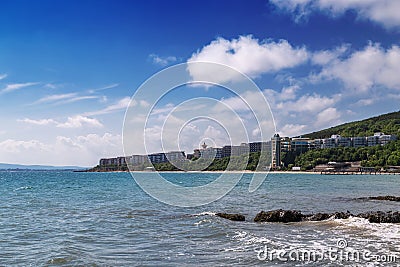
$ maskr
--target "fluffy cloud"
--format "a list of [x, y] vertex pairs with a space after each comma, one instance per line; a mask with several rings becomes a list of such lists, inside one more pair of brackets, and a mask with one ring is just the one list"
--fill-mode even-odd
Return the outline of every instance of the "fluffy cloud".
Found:
[[341, 118], [341, 113], [335, 108], [333, 107], [331, 107], [324, 110], [317, 114], [316, 119], [315, 126], [316, 126], [321, 129], [322, 128], [328, 127], [334, 125], [340, 124], [341, 123], [340, 116]]
[[349, 50], [350, 46], [351, 45], [348, 45], [344, 44], [332, 50], [327, 50], [317, 51], [312, 54], [312, 60], [311, 58], [312, 63], [317, 65], [321, 65], [323, 66], [332, 62], [337, 59], [341, 56], [347, 51]]
[[274, 111], [280, 110], [286, 114], [292, 111], [297, 112], [311, 112], [313, 113], [318, 112], [337, 103], [340, 97], [339, 95], [331, 96], [322, 96], [315, 93], [311, 95], [308, 94], [298, 97], [296, 92], [299, 90], [299, 86], [293, 86], [291, 87], [284, 87], [280, 92], [270, 89], [264, 90], [264, 94], [269, 102]]
[[43, 119], [37, 120], [26, 118], [25, 119], [17, 120], [18, 122], [22, 122], [30, 124], [38, 125], [42, 125], [57, 124], [57, 122], [55, 120], [51, 119]]
[[370, 44], [363, 49], [364, 50], [356, 51], [347, 58], [341, 59], [336, 59], [325, 65], [319, 75], [319, 78], [328, 79], [338, 79], [343, 82], [347, 89], [357, 92], [365, 92], [375, 86], [381, 86], [391, 89], [400, 89], [400, 77], [398, 74], [400, 67], [400, 50], [399, 46], [393, 46], [386, 50], [378, 44]]
[[107, 157], [117, 155], [123, 155], [120, 135], [115, 135], [108, 133], [102, 135], [92, 134], [73, 137], [57, 136], [53, 142], [45, 143], [38, 140], [20, 140], [10, 139], [0, 142], [0, 162], [6, 162], [24, 164], [37, 164], [63, 166], [67, 165], [86, 166], [92, 166], [98, 163], [99, 157]]
[[85, 126], [94, 127], [103, 127], [103, 126], [97, 119], [86, 117], [81, 115], [77, 115], [72, 117], [68, 117], [66, 122], [62, 123], [56, 121], [52, 119], [44, 119], [36, 120], [27, 118], [18, 120], [16, 121], [30, 124], [43, 126], [53, 124], [60, 128], [80, 128]]
[[277, 106], [277, 108], [282, 109], [287, 111], [304, 112], [318, 112], [327, 107], [333, 105], [336, 101], [335, 99], [331, 97], [321, 96], [317, 94], [312, 94], [314, 95], [304, 95], [294, 101], [280, 102]]
[[79, 115], [72, 117], [68, 117], [67, 121], [64, 123], [60, 123], [56, 126], [58, 127], [63, 128], [79, 128], [85, 125], [95, 127], [102, 127], [103, 125], [96, 119], [83, 116]]
[[298, 95], [301, 88], [297, 85], [289, 87], [284, 87], [280, 92], [270, 89], [264, 90], [264, 93], [271, 107], [276, 124], [277, 131], [283, 136], [295, 136], [320, 129], [327, 126], [331, 126], [340, 121], [341, 114], [335, 107], [341, 99], [341, 95], [323, 96], [316, 94], [312, 94]]
[[306, 131], [307, 126], [306, 125], [294, 124], [290, 124], [290, 123], [282, 126], [279, 130], [279, 131], [282, 135], [283, 136], [291, 136], [291, 137], [300, 135]]
[[[15, 154], [25, 152], [30, 150], [34, 150], [38, 151], [47, 152], [50, 150], [50, 147], [36, 140], [23, 141], [19, 140], [8, 139], [0, 143], [0, 147], [1, 151], [5, 154], [9, 153], [11, 154]], [[10, 161], [9, 160], [9, 159], [5, 159], [4, 162]], [[21, 157], [23, 156], [21, 153]]]
[[400, 27], [400, 17], [398, 11], [400, 8], [400, 2], [397, 0], [333, 0], [288, 0], [284, 1], [278, 0], [269, 1], [279, 8], [294, 14], [297, 21], [307, 17], [312, 12], [317, 11], [326, 13], [334, 17], [345, 13], [346, 11], [351, 10], [355, 11], [360, 19], [367, 19], [380, 24], [387, 28]]
[[[219, 38], [213, 41], [192, 55], [188, 62], [195, 62], [197, 61], [218, 63], [232, 67], [251, 77], [256, 77], [264, 73], [275, 72], [282, 69], [295, 67], [307, 61], [309, 56], [307, 50], [303, 47], [293, 47], [287, 40], [280, 40], [278, 43], [270, 40], [261, 41], [251, 36], [241, 36], [237, 39], [227, 40], [223, 38]], [[192, 77], [196, 80], [208, 80], [208, 75], [212, 75], [212, 69], [208, 72], [203, 69], [192, 69], [189, 65], [189, 71]], [[225, 80], [231, 79], [235, 77], [229, 77]]]

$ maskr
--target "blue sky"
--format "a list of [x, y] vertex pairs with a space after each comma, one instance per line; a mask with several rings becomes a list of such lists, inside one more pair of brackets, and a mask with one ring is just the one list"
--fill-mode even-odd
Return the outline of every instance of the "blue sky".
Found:
[[[95, 165], [100, 157], [122, 155], [121, 136], [125, 110], [136, 89], [153, 74], [172, 64], [203, 60], [230, 65], [252, 78], [262, 91], [270, 104], [276, 123], [276, 130], [283, 135], [292, 136], [375, 115], [399, 110], [400, 90], [400, 28], [399, 1], [391, 0], [374, 1], [370, 0], [342, 1], [334, 0], [244, 1], [42, 1], [2, 0], [0, 4], [0, 104], [2, 108], [0, 135], [0, 162], [31, 164], [76, 165], [86, 166]], [[214, 145], [222, 145], [226, 140], [218, 139], [218, 130], [215, 125], [205, 125], [196, 130], [202, 132], [191, 139], [186, 136], [186, 145], [182, 147], [189, 152], [204, 138], [215, 139]], [[166, 112], [184, 98], [173, 94], [159, 104]], [[199, 91], [187, 90], [186, 98], [199, 96]], [[215, 93], [215, 98], [226, 99], [232, 96]], [[258, 141], [255, 134], [249, 141]], [[210, 90], [204, 90], [203, 94], [210, 94]]]

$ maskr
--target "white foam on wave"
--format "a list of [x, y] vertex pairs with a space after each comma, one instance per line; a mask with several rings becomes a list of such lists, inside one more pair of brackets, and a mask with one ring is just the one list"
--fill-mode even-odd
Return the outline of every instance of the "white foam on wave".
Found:
[[21, 187], [14, 189], [14, 191], [27, 190], [32, 189], [32, 187], [30, 186], [25, 186]]
[[209, 215], [214, 216], [217, 214], [214, 212], [209, 211], [205, 211], [200, 213], [194, 214], [191, 216], [205, 216]]
[[236, 246], [232, 246], [224, 249], [224, 251], [229, 252], [227, 251], [239, 252], [248, 250], [252, 250], [253, 247], [257, 247], [261, 245], [269, 244], [273, 243], [273, 241], [263, 236], [258, 236], [251, 233], [249, 233], [245, 231], [235, 231], [234, 235], [229, 237], [238, 243]]
[[199, 226], [203, 224], [211, 223], [211, 220], [209, 219], [205, 219], [201, 220], [197, 222], [194, 223], [195, 226]]
[[347, 219], [335, 219], [334, 221], [344, 226], [357, 229], [362, 230], [365, 234], [379, 237], [382, 240], [388, 240], [393, 241], [393, 239], [400, 240], [400, 224], [384, 223], [371, 223], [366, 219], [358, 217], [350, 217]]
[[236, 231], [234, 236], [230, 237], [235, 240], [237, 240], [246, 245], [261, 244], [267, 244], [275, 242], [264, 236], [258, 236], [251, 233], [249, 233], [245, 231]]

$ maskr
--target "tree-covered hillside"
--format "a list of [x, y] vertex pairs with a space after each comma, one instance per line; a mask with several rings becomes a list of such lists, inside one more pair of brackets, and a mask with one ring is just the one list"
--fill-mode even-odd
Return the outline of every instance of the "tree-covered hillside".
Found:
[[295, 158], [295, 165], [301, 167], [306, 170], [314, 168], [317, 164], [325, 164], [332, 161], [341, 162], [348, 162], [361, 161], [361, 165], [367, 167], [374, 167], [378, 168], [390, 166], [400, 166], [400, 140], [393, 141], [384, 146], [376, 146], [355, 148], [351, 147], [342, 147], [326, 149], [318, 149], [310, 150], [300, 155]]
[[334, 134], [339, 134], [344, 137], [365, 136], [369, 136], [374, 134], [374, 132], [383, 132], [386, 134], [400, 135], [400, 111], [390, 113], [374, 117], [360, 121], [352, 122], [333, 127], [319, 131], [303, 135], [302, 137], [305, 137], [313, 139], [323, 138], [327, 138]]

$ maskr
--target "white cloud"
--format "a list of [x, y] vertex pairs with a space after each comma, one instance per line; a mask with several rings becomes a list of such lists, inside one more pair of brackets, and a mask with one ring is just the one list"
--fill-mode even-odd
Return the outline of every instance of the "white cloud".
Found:
[[79, 96], [78, 93], [69, 93], [65, 94], [57, 94], [45, 96], [34, 102], [33, 104], [41, 104], [45, 103], [50, 104], [48, 103], [57, 105], [71, 103], [80, 101], [85, 100], [96, 99], [100, 99], [100, 101], [104, 101], [104, 96], [92, 95], [87, 95]]
[[341, 95], [330, 96], [332, 97], [324, 96], [315, 93], [311, 95], [308, 94], [298, 97], [296, 93], [300, 88], [297, 86], [291, 87], [285, 87], [279, 92], [274, 91], [276, 90], [268, 89], [264, 90], [264, 94], [272, 107], [274, 111], [280, 110], [286, 114], [292, 111], [297, 112], [318, 112], [337, 103]]
[[375, 99], [369, 98], [367, 99], [362, 99], [358, 100], [355, 104], [357, 106], [367, 106], [372, 105], [375, 101]]
[[271, 107], [276, 124], [277, 131], [283, 136], [295, 136], [321, 129], [325, 126], [332, 126], [332, 123], [340, 121], [341, 114], [335, 107], [341, 99], [341, 95], [323, 96], [316, 94], [312, 94], [298, 95], [301, 88], [297, 86], [292, 87], [282, 88], [281, 92], [269, 89], [264, 90], [264, 93]]
[[57, 87], [57, 85], [52, 83], [48, 83], [44, 85], [45, 88], [54, 89], [58, 88]]
[[102, 100], [103, 98], [99, 96], [77, 96], [79, 97], [75, 97], [62, 101], [60, 101], [59, 104], [63, 104], [76, 102], [84, 100], [94, 99], [98, 99]]
[[[215, 147], [220, 147], [227, 144], [228, 139], [226, 133], [221, 130], [223, 129], [219, 129], [211, 125], [208, 125], [203, 134], [200, 140], [211, 140], [212, 144], [207, 144], [210, 145], [211, 145]], [[197, 144], [192, 144], [195, 145]]]
[[43, 119], [37, 120], [26, 118], [25, 119], [17, 120], [18, 122], [22, 122], [30, 124], [38, 125], [42, 125], [57, 124], [57, 122], [55, 120], [51, 119]]
[[379, 86], [394, 89], [400, 90], [400, 75], [397, 74], [400, 69], [400, 50], [399, 46], [393, 46], [386, 50], [378, 44], [370, 44], [363, 49], [364, 50], [356, 51], [347, 58], [334, 60], [323, 67], [322, 71], [318, 76], [319, 79], [337, 79], [343, 82], [346, 88], [355, 92], [360, 92], [364, 93], [373, 87]]
[[162, 57], [158, 55], [154, 54], [150, 54], [149, 57], [149, 58], [152, 62], [154, 64], [162, 66], [165, 66], [172, 63], [176, 62], [178, 59], [174, 56], [170, 56]]
[[[256, 77], [264, 73], [275, 72], [282, 69], [294, 67], [306, 62], [309, 56], [307, 50], [303, 47], [294, 47], [285, 40], [280, 40], [278, 43], [270, 40], [261, 41], [250, 36], [241, 36], [237, 39], [227, 40], [223, 38], [219, 38], [213, 41], [192, 55], [188, 62], [189, 63], [198, 61], [203, 62], [212, 62], [230, 66], [251, 77]], [[215, 75], [223, 82], [236, 79], [234, 77], [223, 77], [226, 73], [222, 75], [220, 73], [214, 74], [212, 70], [201, 68], [196, 68], [189, 65], [189, 71], [194, 80], [212, 81], [216, 80]], [[215, 77], [210, 80], [210, 76]]]
[[331, 107], [324, 110], [317, 115], [316, 118], [315, 126], [319, 127], [320, 129], [326, 127], [328, 127], [340, 124], [341, 123], [340, 116], [341, 118], [341, 113], [335, 108]]
[[297, 21], [308, 17], [311, 13], [316, 11], [323, 12], [333, 17], [344, 14], [347, 10], [352, 10], [356, 12], [359, 19], [365, 19], [370, 20], [382, 25], [387, 28], [400, 27], [400, 16], [398, 11], [400, 10], [400, 1], [396, 0], [287, 0], [283, 1], [279, 0], [271, 0], [270, 2], [277, 6], [279, 8], [294, 14]]
[[68, 117], [67, 121], [65, 123], [61, 123], [57, 124], [57, 127], [64, 128], [79, 128], [85, 126], [85, 125], [93, 127], [103, 127], [103, 125], [96, 119], [83, 116], [79, 115], [77, 115], [73, 117]]
[[9, 75], [6, 74], [0, 74], [0, 80], [4, 79]]
[[[129, 97], [125, 97], [115, 102], [117, 103], [108, 106], [103, 109], [97, 111], [89, 112], [88, 112], [83, 115], [88, 116], [98, 115], [107, 114], [124, 110], [130, 105], [128, 104], [134, 105], [138, 104], [134, 101], [131, 102], [131, 98]], [[141, 104], [145, 105], [145, 101], [144, 100]]]
[[67, 118], [67, 121], [62, 123], [52, 119], [42, 119], [36, 120], [27, 118], [18, 120], [16, 121], [40, 126], [44, 126], [53, 124], [60, 128], [80, 128], [85, 126], [94, 127], [103, 127], [103, 125], [96, 119], [78, 115], [75, 116]]
[[348, 45], [343, 45], [341, 46], [336, 48], [332, 50], [325, 50], [314, 52], [311, 59], [312, 63], [316, 64], [317, 65], [325, 65], [337, 59], [347, 51], [351, 47]]
[[[32, 140], [24, 141], [18, 140], [8, 139], [0, 143], [0, 153], [4, 155], [8, 153], [13, 154], [22, 153], [30, 150], [34, 150], [40, 152], [46, 152], [50, 151], [50, 147], [42, 143], [37, 140]], [[9, 162], [10, 158], [4, 158], [6, 159], [2, 159], [2, 162]], [[19, 156], [23, 157], [23, 153]]]
[[5, 85], [7, 86], [1, 90], [0, 89], [0, 94], [3, 93], [7, 93], [20, 89], [31, 86], [38, 84], [37, 82], [29, 82], [25, 83], [17, 83]]
[[292, 100], [296, 98], [296, 94], [297, 92], [300, 88], [300, 86], [296, 85], [291, 85], [293, 86], [284, 87], [280, 95], [280, 100]]
[[92, 134], [71, 137], [57, 136], [54, 140], [47, 142], [36, 140], [20, 140], [10, 139], [0, 142], [0, 162], [4, 162], [24, 164], [33, 164], [54, 165], [63, 166], [67, 165], [86, 166], [92, 166], [97, 164], [99, 159], [103, 157], [110, 157], [119, 155], [123, 155], [121, 140], [121, 136], [108, 133], [102, 135]]
[[306, 95], [302, 96], [298, 99], [295, 101], [282, 102], [277, 106], [281, 109], [285, 109], [287, 111], [291, 111], [302, 112], [306, 111], [313, 112], [317, 112], [329, 106], [333, 105], [336, 101], [334, 98], [330, 97], [321, 96], [317, 94], [312, 94], [314, 95]]
[[49, 95], [41, 98], [35, 102], [35, 104], [46, 103], [50, 102], [54, 102], [67, 99], [70, 99], [77, 96], [77, 94], [75, 93], [70, 93], [66, 94], [59, 94]]
[[88, 90], [89, 93], [93, 93], [99, 91], [101, 91], [114, 88], [119, 86], [119, 83], [115, 83], [113, 84], [107, 85], [99, 88], [93, 89]]
[[293, 137], [294, 136], [298, 136], [305, 132], [306, 127], [307, 129], [306, 125], [294, 124], [286, 124], [278, 130], [281, 136], [289, 136]]

